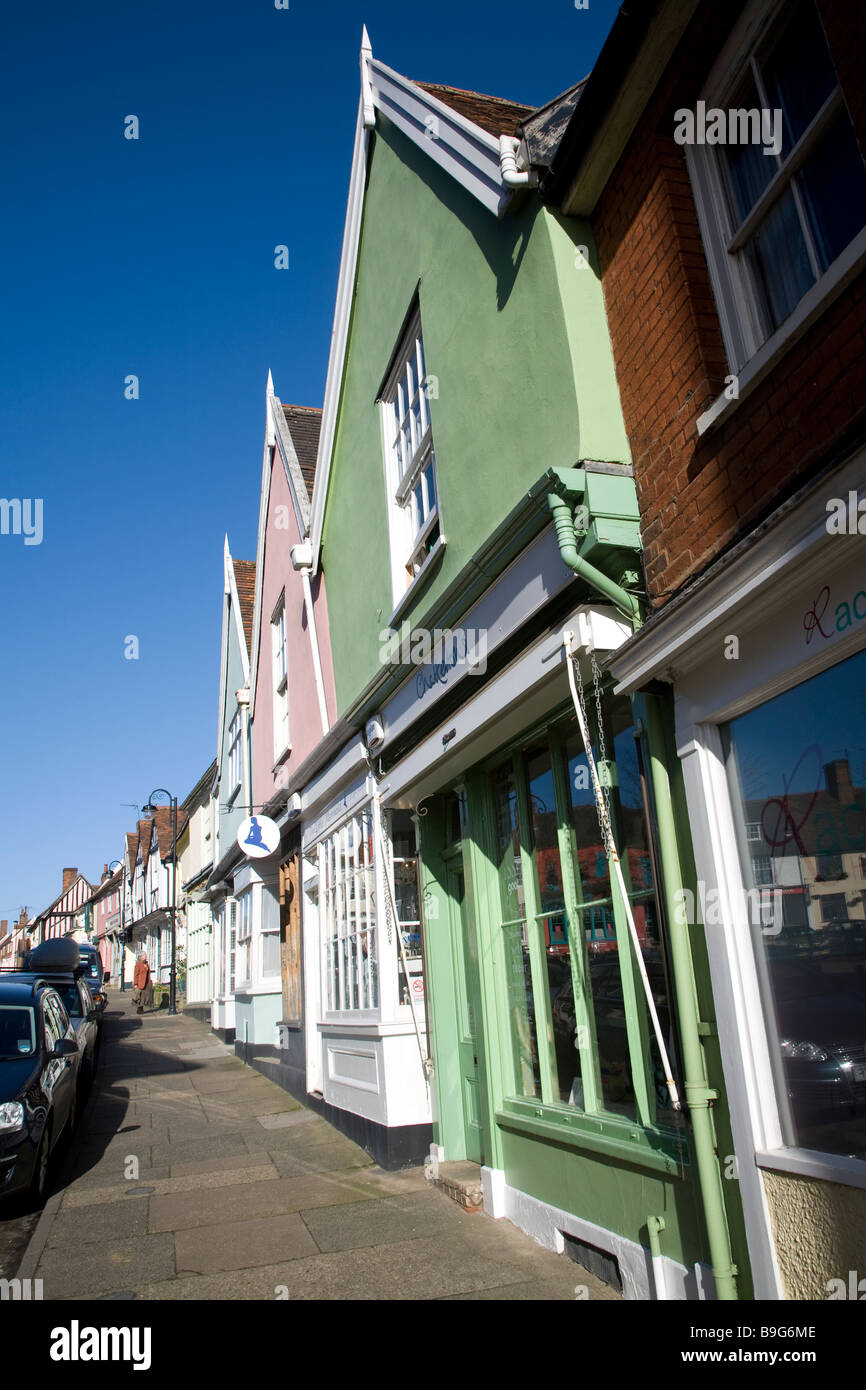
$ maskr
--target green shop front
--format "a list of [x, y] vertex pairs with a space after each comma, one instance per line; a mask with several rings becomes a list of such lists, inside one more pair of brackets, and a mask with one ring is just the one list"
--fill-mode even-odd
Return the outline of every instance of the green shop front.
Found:
[[[470, 1160], [480, 1165], [486, 1210], [515, 1223], [549, 1248], [567, 1252], [631, 1298], [702, 1298], [750, 1296], [737, 1185], [724, 1182], [724, 1155], [733, 1151], [722, 1096], [708, 979], [700, 941], [670, 923], [669, 895], [692, 880], [680, 793], [666, 779], [671, 762], [665, 704], [654, 692], [615, 697], [605, 663], [635, 630], [629, 609], [598, 598], [597, 571], [573, 575], [558, 525], [532, 537], [463, 616], [466, 628], [492, 634], [485, 670], [442, 664], [439, 680], [415, 673], [379, 712], [385, 735], [380, 791], [386, 804], [414, 810], [421, 866], [426, 997], [433, 1069], [434, 1161]], [[566, 633], [575, 647], [575, 682], [597, 778], [596, 787], [569, 685]], [[606, 814], [621, 865], [625, 898], [612, 871], [602, 819]], [[595, 551], [611, 574], [624, 574], [622, 548]]]

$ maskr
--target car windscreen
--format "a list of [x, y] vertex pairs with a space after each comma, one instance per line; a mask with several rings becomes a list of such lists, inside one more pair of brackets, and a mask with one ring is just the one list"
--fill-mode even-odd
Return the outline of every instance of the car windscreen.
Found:
[[87, 978], [96, 980], [101, 979], [102, 971], [101, 962], [97, 956], [82, 952], [81, 957], [82, 963], [87, 966]]
[[35, 1041], [36, 1035], [34, 1009], [24, 1006], [0, 1004], [0, 1058], [6, 1059], [32, 1055], [35, 1051]]

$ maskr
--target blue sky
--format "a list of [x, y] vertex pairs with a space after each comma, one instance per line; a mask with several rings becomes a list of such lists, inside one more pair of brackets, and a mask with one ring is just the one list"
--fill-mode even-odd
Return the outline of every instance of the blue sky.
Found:
[[[2, 772], [0, 807], [0, 916], [11, 919], [24, 903], [37, 912], [57, 896], [63, 866], [76, 866], [92, 880], [121, 852], [123, 835], [154, 786], [166, 786], [182, 800], [215, 755], [224, 535], [228, 529], [234, 555], [254, 559], [267, 369], [282, 400], [319, 406], [322, 402], [358, 95], [358, 49], [366, 22], [375, 54], [409, 77], [466, 87], [538, 106], [588, 71], [617, 13], [611, 0], [578, 11], [571, 0], [535, 0], [534, 5], [450, 0], [415, 6], [380, 0], [292, 0], [287, 12], [267, 0], [153, 0], [138, 4], [19, 2], [5, 8], [2, 68], [3, 189], [0, 432], [0, 497], [43, 500], [43, 542], [26, 547], [22, 536], [0, 535]], [[140, 400], [124, 400], [124, 378], [132, 372], [140, 379]], [[274, 270], [274, 246], [289, 245], [290, 270]], [[124, 117], [139, 116], [140, 140], [124, 140]], [[124, 638], [138, 636], [140, 659], [124, 660]]]

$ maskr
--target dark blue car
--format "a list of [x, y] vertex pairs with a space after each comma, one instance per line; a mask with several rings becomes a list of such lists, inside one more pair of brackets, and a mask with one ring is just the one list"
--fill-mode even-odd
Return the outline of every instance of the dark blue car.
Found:
[[45, 1195], [50, 1158], [60, 1138], [75, 1126], [81, 1054], [75, 1032], [58, 991], [42, 981], [30, 981], [0, 976], [0, 1199], [29, 1189], [37, 1201]]

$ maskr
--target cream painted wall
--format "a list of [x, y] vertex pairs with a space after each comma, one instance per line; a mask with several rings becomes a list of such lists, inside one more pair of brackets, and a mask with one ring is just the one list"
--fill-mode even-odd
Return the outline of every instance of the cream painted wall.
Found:
[[866, 1190], [808, 1178], [764, 1170], [762, 1174], [785, 1293], [788, 1298], [796, 1300], [825, 1300], [829, 1297], [827, 1285], [831, 1279], [842, 1279], [847, 1287], [851, 1270], [857, 1272], [857, 1277], [866, 1279]]

